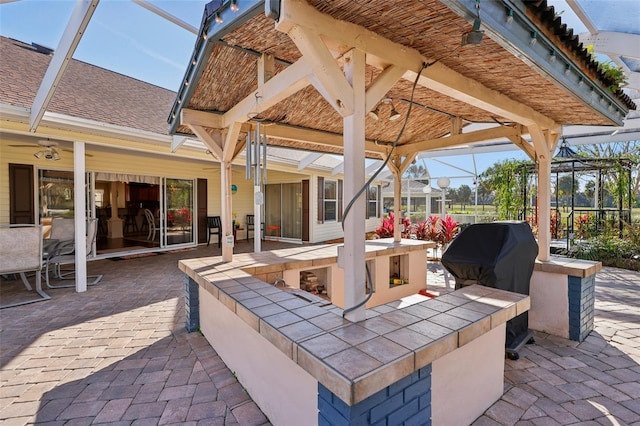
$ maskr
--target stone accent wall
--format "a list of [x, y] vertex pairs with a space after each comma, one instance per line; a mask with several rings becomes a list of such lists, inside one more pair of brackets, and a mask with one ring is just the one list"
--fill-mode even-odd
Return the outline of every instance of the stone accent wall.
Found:
[[576, 341], [583, 341], [594, 327], [595, 284], [595, 274], [584, 278], [573, 276], [568, 276], [569, 318], [569, 339]]
[[318, 422], [319, 426], [338, 425], [352, 425], [356, 424], [381, 425], [414, 424], [427, 425], [431, 424], [431, 363], [417, 371], [367, 398], [354, 406], [349, 406], [320, 383], [318, 385]]
[[200, 326], [199, 303], [199, 287], [197, 283], [186, 274], [184, 278], [185, 298], [186, 326], [187, 332], [192, 332], [198, 330]]

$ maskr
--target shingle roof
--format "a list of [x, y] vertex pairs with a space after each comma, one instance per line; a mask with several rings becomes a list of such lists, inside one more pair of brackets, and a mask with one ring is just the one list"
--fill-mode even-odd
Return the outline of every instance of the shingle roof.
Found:
[[[165, 119], [176, 96], [175, 92], [80, 61], [72, 60], [63, 76], [47, 111], [105, 123], [167, 135], [169, 128]], [[38, 52], [32, 45], [0, 36], [0, 103], [26, 108], [30, 108], [52, 56]]]

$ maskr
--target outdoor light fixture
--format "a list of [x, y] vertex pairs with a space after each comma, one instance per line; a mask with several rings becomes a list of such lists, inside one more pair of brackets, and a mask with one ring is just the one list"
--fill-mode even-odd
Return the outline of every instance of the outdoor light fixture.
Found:
[[476, 45], [480, 44], [483, 38], [483, 31], [480, 31], [481, 20], [479, 17], [474, 20], [473, 30], [467, 33], [462, 36], [461, 46], [470, 45]]
[[44, 154], [44, 151], [39, 151], [35, 153], [34, 152], [34, 157], [38, 159], [42, 158]]
[[223, 23], [223, 19], [220, 14], [216, 12], [214, 19], [216, 23], [221, 24]]
[[532, 47], [536, 45], [537, 41], [537, 32], [535, 31], [534, 30], [531, 34], [531, 38], [529, 42], [529, 45]]
[[475, 45], [480, 44], [483, 38], [483, 31], [480, 31], [481, 22], [480, 13], [480, 0], [476, 0], [475, 6], [477, 10], [477, 16], [473, 24], [473, 30], [462, 35], [461, 46], [464, 46], [470, 44]]
[[237, 0], [232, 0], [230, 6], [230, 10], [233, 12], [237, 12], [239, 11], [239, 7], [237, 3]]
[[553, 63], [556, 62], [557, 57], [556, 54], [555, 50], [551, 50], [550, 55], [549, 61]]
[[[393, 121], [397, 120], [401, 118], [401, 114], [395, 110], [395, 108], [391, 102], [391, 107], [391, 108], [389, 120]], [[390, 102], [392, 101], [388, 101]]]
[[510, 8], [508, 8], [507, 11], [506, 23], [509, 24], [510, 24], [513, 22], [514, 16], [513, 10]]
[[374, 110], [369, 111], [367, 115], [371, 118], [377, 121], [379, 118], [380, 108], [379, 104]]
[[380, 101], [380, 104], [373, 110], [368, 112], [367, 115], [374, 120], [378, 120], [380, 116], [381, 111], [381, 107], [385, 105], [391, 105], [389, 120], [392, 121], [398, 120], [402, 115], [396, 110], [394, 106], [391, 98], [385, 98]]

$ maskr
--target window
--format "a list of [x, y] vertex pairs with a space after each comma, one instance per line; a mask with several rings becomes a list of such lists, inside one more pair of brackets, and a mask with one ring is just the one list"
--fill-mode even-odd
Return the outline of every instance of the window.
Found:
[[366, 218], [373, 218], [380, 217], [379, 203], [378, 202], [380, 195], [381, 190], [379, 186], [368, 186], [368, 196], [367, 213]]
[[318, 211], [317, 220], [321, 223], [335, 221], [341, 222], [342, 218], [342, 180], [330, 180], [323, 177], [318, 177], [318, 203], [317, 207]]
[[324, 221], [337, 221], [337, 181], [325, 180], [324, 183]]

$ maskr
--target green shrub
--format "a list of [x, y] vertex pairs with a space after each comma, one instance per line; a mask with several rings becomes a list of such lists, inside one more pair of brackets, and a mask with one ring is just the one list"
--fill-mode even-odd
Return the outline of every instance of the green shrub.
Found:
[[590, 238], [573, 246], [570, 250], [566, 251], [566, 255], [570, 257], [575, 258], [602, 262], [603, 265], [617, 267], [636, 271], [640, 271], [640, 224], [625, 225], [622, 238], [617, 234], [604, 234]]

